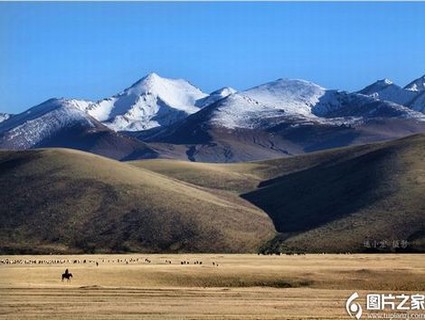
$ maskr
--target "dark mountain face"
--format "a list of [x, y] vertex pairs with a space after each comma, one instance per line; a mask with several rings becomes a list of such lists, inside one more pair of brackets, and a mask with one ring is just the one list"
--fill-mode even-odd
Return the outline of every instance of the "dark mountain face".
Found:
[[89, 152], [110, 158], [124, 161], [128, 160], [143, 159], [149, 158], [150, 159], [158, 157], [158, 153], [146, 144], [139, 140], [110, 130], [106, 128], [100, 128], [92, 130], [88, 130], [79, 126], [75, 126], [63, 129], [34, 146], [34, 148], [48, 148], [55, 147], [75, 149]]
[[424, 138], [423, 134], [388, 142], [334, 150], [286, 159], [268, 161], [277, 164], [281, 161], [293, 161], [297, 163], [297, 170], [282, 172], [260, 183], [256, 190], [243, 194], [242, 197], [249, 200], [269, 214], [281, 235], [264, 247], [265, 251], [294, 250], [317, 252], [335, 251], [344, 252], [343, 247], [358, 251], [367, 251], [363, 244], [365, 239], [409, 239], [409, 250], [423, 251], [424, 245], [424, 227], [423, 210], [425, 202], [419, 194], [424, 186], [423, 172]]

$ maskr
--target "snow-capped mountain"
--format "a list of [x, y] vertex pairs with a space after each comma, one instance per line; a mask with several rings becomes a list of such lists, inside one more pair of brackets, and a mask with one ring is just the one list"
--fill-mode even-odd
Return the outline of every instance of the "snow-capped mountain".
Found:
[[15, 115], [0, 123], [0, 148], [7, 149], [27, 149], [41, 147], [65, 147], [78, 149], [88, 151], [118, 159], [131, 158], [140, 158], [146, 155], [150, 157], [155, 157], [155, 152], [147, 147], [144, 143], [135, 139], [118, 134], [111, 130], [83, 111], [90, 103], [86, 101], [61, 99], [50, 99], [22, 113]]
[[404, 89], [399, 86], [395, 84], [390, 80], [386, 79], [382, 79], [384, 80], [379, 80], [363, 89], [359, 93], [373, 97], [373, 98], [390, 101], [403, 105], [408, 105], [416, 95], [418, 93], [408, 90]]
[[12, 147], [15, 149], [27, 149], [38, 145], [45, 139], [55, 134], [64, 127], [80, 126], [90, 128], [96, 127], [92, 119], [89, 118], [86, 113], [78, 108], [73, 102], [73, 100], [57, 99], [51, 99], [45, 102], [11, 118], [5, 121], [0, 124], [0, 144], [4, 147]]
[[247, 96], [242, 94], [235, 93], [222, 100], [217, 102], [211, 109], [211, 124], [220, 127], [225, 127], [230, 129], [239, 128], [255, 128], [259, 126], [261, 122], [267, 119], [268, 115], [273, 116], [278, 109], [274, 109]]
[[288, 120], [292, 120], [297, 119], [301, 121], [317, 120], [321, 119], [312, 112], [312, 108], [319, 103], [319, 99], [326, 93], [325, 89], [313, 83], [302, 80], [288, 80], [280, 79], [241, 92], [232, 94], [217, 103], [214, 108], [211, 108], [211, 123], [216, 126], [226, 127], [230, 129], [241, 128], [249, 129], [260, 128], [265, 128], [275, 124], [274, 119], [283, 117]]
[[206, 97], [197, 101], [196, 104], [199, 108], [202, 108], [211, 104], [215, 103], [215, 102], [224, 98], [232, 94], [237, 92], [236, 90], [230, 87], [224, 87], [211, 93]]
[[393, 102], [399, 104], [403, 105], [413, 110], [425, 113], [425, 75], [415, 80], [410, 83], [403, 88], [395, 84], [391, 81], [387, 79], [380, 80], [362, 89], [359, 93], [373, 97], [377, 99], [385, 100]]
[[301, 80], [280, 79], [238, 92], [228, 86], [207, 95], [185, 80], [162, 78], [153, 72], [113, 97], [94, 102], [86, 100], [66, 99], [51, 99], [20, 114], [12, 116], [0, 123], [0, 148], [24, 149], [39, 147], [71, 147], [109, 156], [116, 159], [132, 159], [163, 156], [200, 161], [227, 162], [265, 159], [337, 147], [396, 138], [418, 132], [425, 132], [425, 102], [424, 77], [417, 79], [403, 89], [388, 80], [380, 80], [356, 93], [337, 90], [329, 90], [309, 81]]
[[0, 123], [10, 118], [11, 116], [10, 114], [6, 113], [0, 113]]
[[197, 112], [199, 108], [196, 104], [198, 100], [205, 98], [207, 95], [186, 81], [181, 79], [170, 79], [162, 78], [155, 73], [151, 73], [120, 93], [112, 97], [91, 104], [85, 108], [87, 113], [110, 128], [116, 131], [139, 131], [149, 129], [160, 126], [167, 126], [193, 113]]
[[399, 104], [377, 100], [376, 98], [364, 95], [335, 90], [328, 90], [314, 83], [302, 80], [279, 79], [230, 96], [219, 102], [212, 114], [212, 123], [229, 128], [264, 128], [276, 125], [276, 119], [295, 120], [305, 123], [311, 121], [324, 124], [335, 123], [339, 125], [344, 124], [352, 124], [357, 121], [366, 121], [367, 119], [380, 117], [389, 118], [397, 117], [408, 118], [425, 121], [425, 116]]
[[413, 81], [407, 85], [403, 88], [410, 91], [419, 92], [425, 91], [425, 75]]
[[329, 148], [396, 138], [416, 132], [425, 132], [425, 115], [393, 102], [380, 100], [366, 95], [335, 90], [329, 90], [308, 81], [279, 79], [242, 92], [234, 93], [205, 107], [198, 112], [148, 137], [146, 141], [187, 146], [185, 153], [190, 161], [227, 162], [255, 160], [290, 155]]
[[320, 86], [310, 82], [302, 80], [280, 79], [243, 91], [242, 94], [262, 103], [269, 108], [282, 111], [289, 115], [305, 116], [309, 117], [313, 116], [312, 111], [312, 107], [318, 103], [320, 98], [325, 94], [326, 90]]

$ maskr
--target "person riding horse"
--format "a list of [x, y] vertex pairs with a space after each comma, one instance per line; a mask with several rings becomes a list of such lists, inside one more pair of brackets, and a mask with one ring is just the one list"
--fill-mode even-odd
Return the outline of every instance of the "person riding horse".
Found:
[[73, 276], [71, 272], [70, 274], [68, 269], [67, 268], [64, 273], [62, 275], [62, 281], [64, 281], [65, 277], [69, 282], [70, 278], [74, 277]]

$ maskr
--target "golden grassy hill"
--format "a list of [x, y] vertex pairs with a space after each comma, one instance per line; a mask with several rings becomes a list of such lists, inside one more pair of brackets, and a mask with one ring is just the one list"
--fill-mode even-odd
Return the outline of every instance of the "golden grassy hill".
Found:
[[230, 193], [211, 193], [200, 187], [124, 163], [82, 152], [64, 149], [41, 149], [25, 151], [0, 151], [0, 226], [0, 242], [2, 252], [118, 252], [122, 251], [169, 252], [252, 252], [276, 233], [271, 220], [265, 213]]
[[272, 219], [277, 229], [281, 234], [265, 246], [264, 250], [338, 251], [365, 251], [364, 240], [385, 241], [388, 246], [385, 250], [399, 250], [391, 246], [401, 240], [408, 240], [408, 250], [425, 250], [425, 200], [423, 196], [425, 189], [425, 135], [416, 135], [390, 142], [337, 149], [295, 157], [239, 164], [209, 164], [167, 160], [152, 160], [131, 162], [131, 164], [140, 168], [145, 168], [170, 177], [208, 188], [233, 191], [265, 211]]
[[[0, 151], [0, 200], [3, 205], [0, 209], [0, 239], [3, 252], [118, 252], [122, 251], [191, 252], [253, 252], [261, 246], [263, 251], [302, 251], [323, 252], [365, 251], [364, 240], [387, 241], [388, 251], [400, 250], [390, 247], [394, 241], [407, 240], [409, 251], [425, 251], [425, 162], [425, 135], [415, 135], [395, 141], [337, 149], [295, 157], [237, 164], [209, 164], [159, 159], [123, 163], [82, 152], [63, 149], [44, 149], [28, 151]], [[275, 229], [280, 233], [275, 238]]]
[[252, 191], [265, 181], [284, 175], [296, 172], [322, 164], [331, 163], [348, 159], [358, 156], [380, 147], [380, 144], [369, 144], [360, 146], [340, 148], [298, 156], [260, 161], [237, 163], [225, 163], [227, 164], [193, 162], [165, 159], [153, 159], [132, 161], [126, 162], [136, 167], [145, 169], [170, 177], [206, 188], [230, 191], [237, 193], [242, 193]]
[[346, 149], [347, 157], [339, 158], [262, 182], [257, 190], [247, 193], [242, 196], [267, 212], [273, 220], [278, 231], [283, 233], [278, 242], [286, 248], [311, 251], [365, 251], [365, 240], [383, 242], [383, 251], [391, 250], [394, 242], [408, 241], [409, 246], [407, 250], [425, 250], [425, 200], [423, 196], [425, 189], [425, 135], [417, 135], [395, 141], [369, 146], [369, 150], [352, 155], [351, 149]]

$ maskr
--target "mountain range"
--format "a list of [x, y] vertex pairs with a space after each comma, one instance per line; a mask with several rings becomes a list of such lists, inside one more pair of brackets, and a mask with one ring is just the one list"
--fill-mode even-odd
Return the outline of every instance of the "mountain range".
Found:
[[187, 252], [367, 252], [365, 241], [406, 242], [407, 248], [386, 247], [380, 251], [425, 252], [424, 197], [425, 118], [424, 109], [425, 77], [418, 78], [403, 88], [383, 79], [357, 92], [330, 90], [305, 80], [279, 79], [240, 92], [226, 86], [207, 95], [185, 80], [165, 79], [151, 73], [117, 95], [96, 102], [76, 99], [52, 98], [17, 115], [0, 114], [0, 204], [0, 253]]
[[116, 95], [97, 101], [70, 99], [51, 99], [16, 115], [0, 114], [0, 148], [21, 150], [43, 147], [62, 147], [78, 149], [120, 160], [128, 160], [150, 158], [170, 158], [206, 162], [233, 162], [257, 160], [296, 155], [319, 150], [399, 138], [411, 134], [425, 131], [425, 76], [417, 79], [402, 88], [387, 80], [380, 80], [358, 92], [350, 92], [326, 89], [316, 84], [303, 80], [279, 79], [241, 92], [226, 86], [207, 95], [187, 81], [179, 79], [167, 79], [151, 73]]
[[422, 112], [425, 112], [425, 74], [424, 76], [413, 81], [407, 85], [403, 88], [393, 83], [391, 80], [385, 79], [378, 81], [358, 92], [378, 99], [390, 101], [399, 104], [404, 105], [410, 108], [410, 109]]

